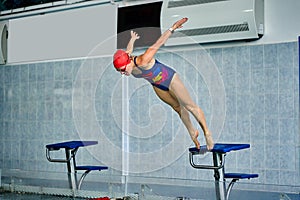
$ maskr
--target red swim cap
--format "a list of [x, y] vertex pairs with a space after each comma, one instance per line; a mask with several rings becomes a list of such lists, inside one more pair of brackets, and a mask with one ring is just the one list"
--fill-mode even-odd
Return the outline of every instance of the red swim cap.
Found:
[[113, 63], [115, 68], [117, 69], [121, 68], [126, 65], [130, 63], [131, 62], [128, 54], [123, 50], [120, 50], [120, 49], [116, 51], [113, 57]]

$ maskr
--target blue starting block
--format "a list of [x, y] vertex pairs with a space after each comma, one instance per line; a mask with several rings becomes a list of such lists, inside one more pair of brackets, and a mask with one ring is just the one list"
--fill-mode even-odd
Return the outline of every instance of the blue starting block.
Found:
[[[63, 163], [67, 163], [67, 167], [69, 184], [71, 189], [80, 189], [83, 181], [89, 172], [93, 171], [99, 171], [106, 170], [109, 168], [106, 166], [77, 166], [76, 161], [76, 154], [79, 148], [82, 147], [94, 145], [98, 144], [98, 142], [96, 141], [70, 141], [66, 142], [58, 143], [46, 145], [46, 156], [48, 160], [48, 161], [53, 162]], [[66, 157], [65, 159], [52, 158], [51, 156], [51, 152], [62, 150], [60, 149], [65, 149], [65, 153]], [[78, 182], [77, 180], [77, 171], [79, 171], [80, 170], [85, 171], [82, 175]], [[73, 165], [70, 163], [73, 162]]]
[[[225, 173], [225, 158], [226, 154], [232, 151], [236, 151], [244, 149], [250, 148], [250, 144], [225, 144], [217, 143], [211, 151], [208, 151], [206, 146], [202, 146], [198, 149], [194, 147], [189, 149], [189, 158], [191, 166], [197, 169], [209, 169], [214, 170], [215, 186], [217, 200], [229, 200], [229, 196], [233, 186], [238, 180], [243, 179], [247, 179], [256, 178], [260, 175], [256, 174], [234, 173]], [[210, 152], [211, 152], [213, 156], [213, 165], [207, 165], [199, 164], [194, 162], [194, 157], [198, 155], [204, 154]], [[226, 187], [226, 179], [232, 179], [227, 188]]]

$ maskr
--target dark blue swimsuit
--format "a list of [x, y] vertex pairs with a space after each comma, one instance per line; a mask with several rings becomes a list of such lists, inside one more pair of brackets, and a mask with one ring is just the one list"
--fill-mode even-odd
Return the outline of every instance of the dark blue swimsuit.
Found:
[[155, 59], [155, 63], [151, 69], [147, 70], [143, 69], [136, 64], [136, 59], [137, 57], [134, 58], [134, 63], [139, 70], [143, 73], [139, 74], [131, 74], [136, 78], [143, 78], [150, 82], [152, 85], [156, 87], [165, 91], [167, 91], [169, 90], [169, 86], [174, 75], [176, 73], [172, 68], [168, 67], [165, 65], [156, 60]]

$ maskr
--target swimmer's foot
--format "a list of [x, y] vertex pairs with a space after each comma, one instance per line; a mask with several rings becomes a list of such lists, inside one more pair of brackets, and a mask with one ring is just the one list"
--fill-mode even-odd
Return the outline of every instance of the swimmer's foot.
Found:
[[212, 150], [214, 146], [214, 142], [211, 134], [209, 130], [208, 132], [207, 132], [204, 134], [205, 136], [207, 148], [208, 150]]
[[198, 140], [199, 131], [197, 129], [193, 135], [192, 137], [191, 135], [192, 140], [194, 143], [196, 148], [199, 149], [200, 149], [200, 142]]

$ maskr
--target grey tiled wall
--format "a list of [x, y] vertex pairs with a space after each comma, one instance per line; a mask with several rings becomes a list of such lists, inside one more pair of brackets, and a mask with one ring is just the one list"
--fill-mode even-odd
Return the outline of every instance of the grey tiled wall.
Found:
[[[111, 167], [108, 174], [120, 174], [120, 170], [125, 169], [131, 174], [137, 173], [142, 176], [212, 180], [212, 174], [192, 169], [188, 162], [187, 150], [192, 144], [176, 113], [158, 99], [149, 84], [143, 80], [121, 77], [112, 67], [111, 58], [95, 58], [82, 60], [73, 60], [4, 66], [0, 66], [0, 169], [17, 169], [33, 171], [65, 171], [65, 165], [49, 163], [45, 157], [45, 144], [71, 140], [88, 139], [99, 140], [99, 145], [80, 150], [77, 162], [93, 164], [105, 164]], [[212, 99], [212, 93], [219, 93], [219, 102], [225, 101], [225, 119], [218, 122], [222, 128], [219, 133], [214, 133], [216, 142], [251, 143], [251, 149], [227, 155], [226, 166], [230, 171], [259, 173], [261, 177], [253, 182], [278, 185], [299, 186], [299, 72], [298, 43], [285, 43], [210, 49], [205, 53], [201, 50], [170, 52], [162, 52], [157, 56], [161, 61], [175, 68], [191, 92], [191, 95], [204, 111], [209, 125], [212, 130], [213, 119], [218, 106]], [[209, 64], [218, 72], [204, 78], [206, 70], [211, 71]], [[215, 76], [219, 76], [222, 82], [214, 81]], [[210, 159], [206, 157], [201, 158], [205, 162]], [[201, 133], [200, 138], [202, 145], [204, 141]], [[199, 130], [199, 126], [193, 121]]]

